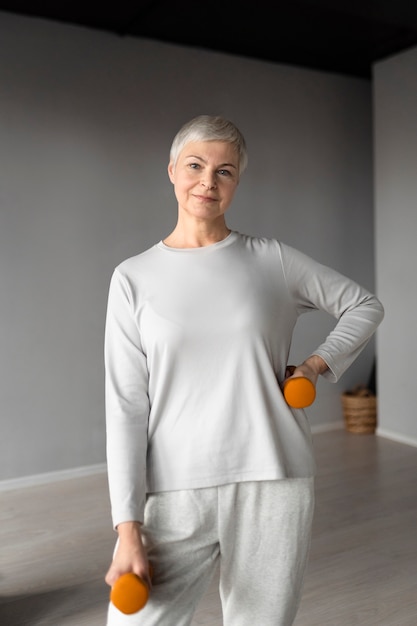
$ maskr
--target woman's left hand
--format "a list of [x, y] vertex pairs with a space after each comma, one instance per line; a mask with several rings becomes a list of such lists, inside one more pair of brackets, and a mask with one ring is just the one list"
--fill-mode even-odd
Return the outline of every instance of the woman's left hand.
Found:
[[289, 378], [304, 377], [308, 379], [316, 386], [319, 375], [323, 374], [328, 368], [326, 363], [319, 355], [312, 355], [301, 364], [296, 366], [290, 365], [286, 366], [285, 381]]

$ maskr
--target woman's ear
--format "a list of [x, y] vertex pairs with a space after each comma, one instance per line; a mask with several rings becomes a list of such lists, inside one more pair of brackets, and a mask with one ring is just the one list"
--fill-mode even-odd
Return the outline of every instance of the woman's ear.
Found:
[[170, 161], [168, 165], [168, 175], [170, 179], [170, 180], [174, 185], [174, 164]]

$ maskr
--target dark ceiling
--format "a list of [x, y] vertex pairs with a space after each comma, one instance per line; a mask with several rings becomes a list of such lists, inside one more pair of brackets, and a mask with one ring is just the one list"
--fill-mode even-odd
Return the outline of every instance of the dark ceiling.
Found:
[[159, 0], [103, 2], [69, 2], [56, 0], [52, 2], [0, 1], [0, 10], [28, 16], [43, 18], [113, 33], [118, 36], [141, 37], [277, 63], [293, 65], [364, 78], [371, 78], [373, 63], [417, 45], [417, 1], [411, 0], [285, 0], [287, 2], [230, 0], [222, 4], [202, 2], [198, 4], [182, 0], [166, 1]]

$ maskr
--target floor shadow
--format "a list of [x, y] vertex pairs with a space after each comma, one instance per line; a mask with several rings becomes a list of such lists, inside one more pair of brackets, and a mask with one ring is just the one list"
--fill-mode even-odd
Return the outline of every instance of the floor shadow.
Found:
[[59, 626], [64, 623], [66, 618], [73, 618], [75, 623], [76, 614], [83, 614], [84, 618], [79, 623], [85, 623], [85, 615], [96, 610], [97, 614], [101, 611], [105, 616], [109, 597], [109, 589], [102, 579], [70, 586], [49, 591], [25, 595], [21, 594], [16, 596], [0, 597], [0, 624], [4, 626]]

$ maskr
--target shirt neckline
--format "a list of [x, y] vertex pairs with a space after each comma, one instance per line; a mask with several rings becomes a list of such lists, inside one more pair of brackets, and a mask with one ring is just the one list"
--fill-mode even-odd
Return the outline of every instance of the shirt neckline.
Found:
[[210, 252], [217, 249], [228, 246], [236, 240], [238, 236], [237, 232], [232, 230], [225, 238], [215, 243], [204, 246], [189, 248], [177, 248], [166, 245], [162, 240], [158, 242], [157, 247], [163, 250], [170, 252], [177, 253], [199, 254], [206, 252]]

